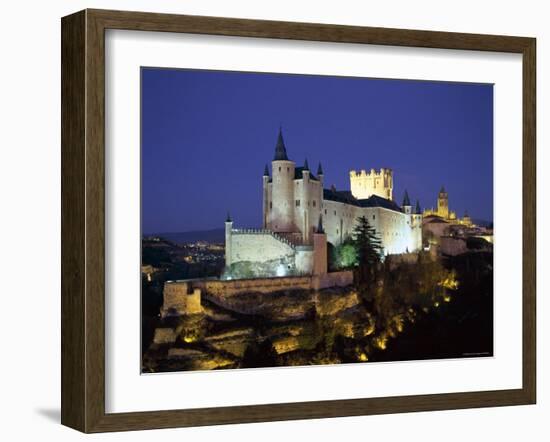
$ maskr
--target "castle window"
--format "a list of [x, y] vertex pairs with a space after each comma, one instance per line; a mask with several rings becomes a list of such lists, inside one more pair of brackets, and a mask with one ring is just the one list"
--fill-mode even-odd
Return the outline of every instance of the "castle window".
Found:
[[272, 208], [272, 203], [270, 200], [269, 207], [271, 210]]
[[289, 172], [289, 168], [287, 166], [287, 172]]
[[295, 203], [296, 207], [300, 207], [300, 200], [296, 200]]
[[277, 168], [279, 169], [279, 172], [281, 172], [281, 167]]
[[372, 219], [375, 220], [375, 216], [373, 213]]
[[334, 215], [336, 215], [336, 209], [334, 212]]
[[327, 215], [327, 209], [324, 210], [325, 215]]
[[315, 200], [312, 202], [314, 208], [315, 206], [316, 208], [316, 201]]

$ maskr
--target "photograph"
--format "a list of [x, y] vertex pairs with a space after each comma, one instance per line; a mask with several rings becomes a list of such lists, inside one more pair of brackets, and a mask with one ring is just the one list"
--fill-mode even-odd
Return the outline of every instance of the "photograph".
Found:
[[141, 71], [141, 238], [141, 314], [141, 373], [263, 368], [493, 357], [493, 244], [494, 84], [279, 73], [180, 69], [142, 66]]

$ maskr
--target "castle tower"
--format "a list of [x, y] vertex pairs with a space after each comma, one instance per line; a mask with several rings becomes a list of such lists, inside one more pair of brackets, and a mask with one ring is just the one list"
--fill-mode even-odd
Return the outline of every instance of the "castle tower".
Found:
[[412, 222], [413, 227], [420, 227], [421, 229], [422, 223], [422, 210], [418, 198], [416, 201], [415, 209], [414, 209], [412, 218], [413, 220], [413, 224]]
[[437, 208], [437, 215], [444, 219], [448, 219], [449, 217], [449, 212], [448, 195], [443, 186], [442, 186], [440, 190], [438, 195]]
[[294, 187], [295, 163], [289, 160], [287, 154], [282, 133], [282, 129], [279, 129], [274, 158], [272, 162], [272, 195], [269, 210], [269, 228], [276, 232], [291, 232], [296, 229], [293, 222], [294, 216]]
[[416, 251], [421, 250], [422, 246], [422, 212], [419, 201], [417, 199], [415, 208], [412, 215], [412, 220], [411, 225], [412, 229], [411, 236], [411, 241], [409, 249], [412, 253]]
[[263, 208], [262, 227], [266, 230], [268, 227], [269, 202], [270, 201], [269, 194], [269, 169], [266, 163], [264, 170], [263, 177]]
[[322, 275], [326, 274], [328, 270], [327, 257], [327, 237], [323, 227], [322, 216], [320, 216], [318, 226], [316, 230], [313, 235], [313, 247], [314, 251], [313, 262], [313, 275]]
[[412, 208], [407, 190], [405, 190], [402, 206], [403, 211], [405, 214], [410, 215], [412, 214]]
[[364, 170], [357, 172], [354, 170], [350, 171], [350, 188], [353, 196], [359, 199], [366, 199], [373, 195], [376, 195], [386, 199], [393, 200], [393, 173], [392, 169], [382, 168], [378, 171], [371, 169], [368, 173]]
[[231, 257], [232, 251], [232, 227], [233, 223], [230, 216], [229, 211], [225, 223], [225, 266], [228, 267], [230, 266], [232, 261]]
[[418, 199], [417, 198], [416, 203], [414, 213], [416, 216], [416, 217], [420, 217], [422, 216], [422, 212], [420, 204]]
[[302, 231], [304, 243], [307, 244], [310, 242], [310, 201], [311, 197], [310, 192], [310, 172], [307, 157], [304, 162], [302, 173], [303, 182], [302, 183], [302, 196], [303, 200], [301, 203], [301, 219], [302, 225], [300, 230]]
[[324, 183], [324, 175], [321, 163], [320, 161], [318, 167], [317, 172], [317, 176], [321, 184], [321, 189]]

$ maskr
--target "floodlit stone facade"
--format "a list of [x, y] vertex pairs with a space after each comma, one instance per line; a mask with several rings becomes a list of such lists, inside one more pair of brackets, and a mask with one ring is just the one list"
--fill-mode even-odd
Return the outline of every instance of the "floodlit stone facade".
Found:
[[200, 288], [193, 288], [189, 285], [177, 284], [169, 284], [165, 283], [163, 293], [163, 306], [160, 312], [162, 317], [186, 314], [189, 315], [202, 313], [203, 311], [201, 303], [201, 292]]
[[354, 169], [350, 173], [350, 186], [353, 196], [359, 199], [364, 199], [368, 198], [372, 195], [376, 195], [391, 200], [393, 199], [393, 173], [391, 169], [382, 168], [379, 172], [372, 168], [369, 172], [362, 170], [357, 173]]
[[366, 217], [379, 236], [385, 255], [408, 253], [419, 251], [422, 246], [422, 216], [418, 202], [413, 209], [407, 193], [400, 206], [393, 199], [393, 171], [385, 167], [377, 171], [350, 171], [350, 191], [338, 191], [334, 188], [324, 189], [324, 173], [320, 163], [315, 175], [310, 169], [307, 159], [301, 168], [288, 158], [282, 132], [279, 131], [273, 160], [271, 164], [271, 175], [267, 164], [263, 175], [263, 229], [234, 229], [231, 218], [226, 221], [226, 268], [231, 270], [225, 275], [230, 278], [241, 270], [267, 276], [282, 276], [296, 274], [321, 274], [326, 271], [327, 241], [336, 246], [352, 235], [358, 217]]

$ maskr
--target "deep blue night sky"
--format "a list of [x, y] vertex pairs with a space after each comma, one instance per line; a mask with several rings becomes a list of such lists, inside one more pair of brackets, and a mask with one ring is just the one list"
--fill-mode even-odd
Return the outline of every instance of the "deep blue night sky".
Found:
[[472, 217], [492, 221], [493, 214], [493, 85], [317, 76], [142, 68], [142, 232], [147, 233], [177, 232], [223, 228], [226, 212], [230, 211], [236, 227], [258, 227], [261, 223], [262, 197], [262, 177], [265, 163], [271, 165], [278, 129], [281, 123], [289, 157], [301, 167], [306, 156], [314, 173], [320, 159], [323, 165], [326, 188], [333, 184], [340, 190], [349, 190], [349, 170], [386, 167], [394, 169], [394, 197], [400, 204], [406, 188], [414, 202], [418, 198], [423, 208], [435, 206], [438, 191], [443, 184], [449, 194], [449, 207], [462, 217], [466, 208]]

